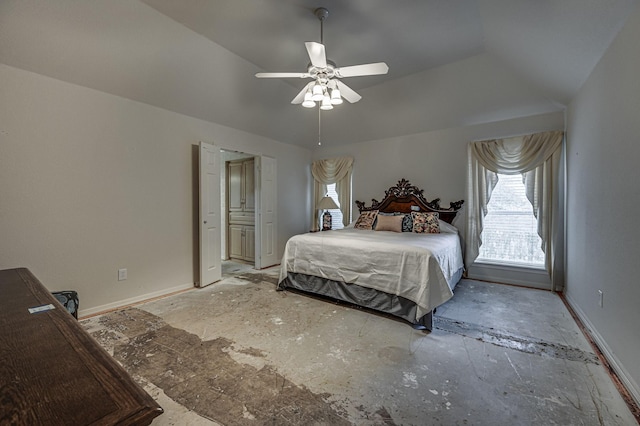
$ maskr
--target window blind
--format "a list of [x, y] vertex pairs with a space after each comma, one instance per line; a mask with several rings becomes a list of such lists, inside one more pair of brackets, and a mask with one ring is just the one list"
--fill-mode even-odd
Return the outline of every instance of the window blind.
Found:
[[482, 243], [477, 261], [505, 264], [516, 264], [533, 267], [544, 267], [544, 254], [541, 248], [541, 240], [537, 233], [537, 221], [533, 213], [533, 208], [526, 196], [521, 174], [511, 175], [498, 174], [499, 180], [493, 191], [488, 206], [481, 238]]
[[[332, 216], [332, 229], [341, 229], [344, 227], [343, 222], [343, 217], [342, 213], [340, 209], [328, 209]], [[339, 206], [338, 196], [335, 190], [336, 184], [334, 183], [327, 185], [327, 190], [328, 196], [332, 198]]]

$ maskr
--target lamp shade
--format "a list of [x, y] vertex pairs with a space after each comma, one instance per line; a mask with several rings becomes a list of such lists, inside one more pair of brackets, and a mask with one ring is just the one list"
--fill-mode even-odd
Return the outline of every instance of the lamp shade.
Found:
[[320, 210], [338, 209], [339, 207], [338, 206], [332, 198], [328, 196], [326, 196], [321, 199], [316, 208]]
[[334, 88], [331, 92], [331, 103], [334, 105], [338, 105], [343, 103], [343, 101], [341, 95], [341, 94], [338, 88]]
[[326, 94], [323, 99], [321, 104], [320, 109], [325, 110], [329, 110], [333, 109], [333, 105], [332, 105], [330, 96], [327, 94]]
[[303, 103], [302, 104], [303, 107], [307, 108], [311, 108], [315, 106], [315, 102], [312, 99], [312, 94], [311, 90], [308, 90], [305, 94]]
[[312, 100], [315, 101], [319, 102], [323, 100], [324, 96], [324, 92], [323, 88], [320, 84], [316, 83], [313, 87], [312, 92]]

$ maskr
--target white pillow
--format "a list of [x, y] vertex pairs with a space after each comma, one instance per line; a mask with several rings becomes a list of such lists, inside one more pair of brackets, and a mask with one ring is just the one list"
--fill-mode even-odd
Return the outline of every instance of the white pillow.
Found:
[[439, 222], [440, 232], [443, 233], [456, 233], [456, 234], [460, 231], [454, 226], [438, 218]]

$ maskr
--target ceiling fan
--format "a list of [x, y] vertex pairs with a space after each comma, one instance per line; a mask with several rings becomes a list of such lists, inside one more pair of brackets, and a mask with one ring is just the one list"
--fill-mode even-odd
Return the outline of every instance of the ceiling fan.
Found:
[[307, 84], [291, 102], [293, 104], [301, 104], [305, 107], [312, 109], [318, 101], [322, 110], [328, 110], [343, 102], [342, 98], [353, 104], [361, 99], [360, 95], [339, 80], [339, 78], [385, 74], [389, 71], [387, 64], [383, 62], [373, 63], [343, 67], [337, 67], [335, 63], [327, 59], [323, 42], [323, 23], [329, 13], [328, 9], [320, 7], [314, 10], [315, 16], [320, 20], [321, 28], [321, 42], [306, 42], [305, 44], [310, 60], [307, 71], [302, 73], [286, 72], [265, 72], [256, 74], [256, 78], [310, 78], [314, 81]]

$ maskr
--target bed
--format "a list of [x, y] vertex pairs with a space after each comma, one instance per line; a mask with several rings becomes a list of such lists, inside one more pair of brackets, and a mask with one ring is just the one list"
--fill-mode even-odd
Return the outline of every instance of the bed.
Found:
[[281, 264], [277, 290], [291, 289], [353, 304], [397, 317], [409, 322], [417, 329], [432, 330], [432, 316], [435, 308], [452, 297], [454, 288], [462, 276], [463, 270], [462, 250], [457, 229], [451, 224], [464, 201], [451, 202], [449, 208], [440, 208], [439, 199], [426, 201], [421, 190], [403, 178], [397, 184], [385, 191], [385, 196], [381, 202], [373, 199], [370, 207], [356, 200], [360, 215], [356, 222], [341, 230], [313, 232], [294, 236], [287, 242]]

